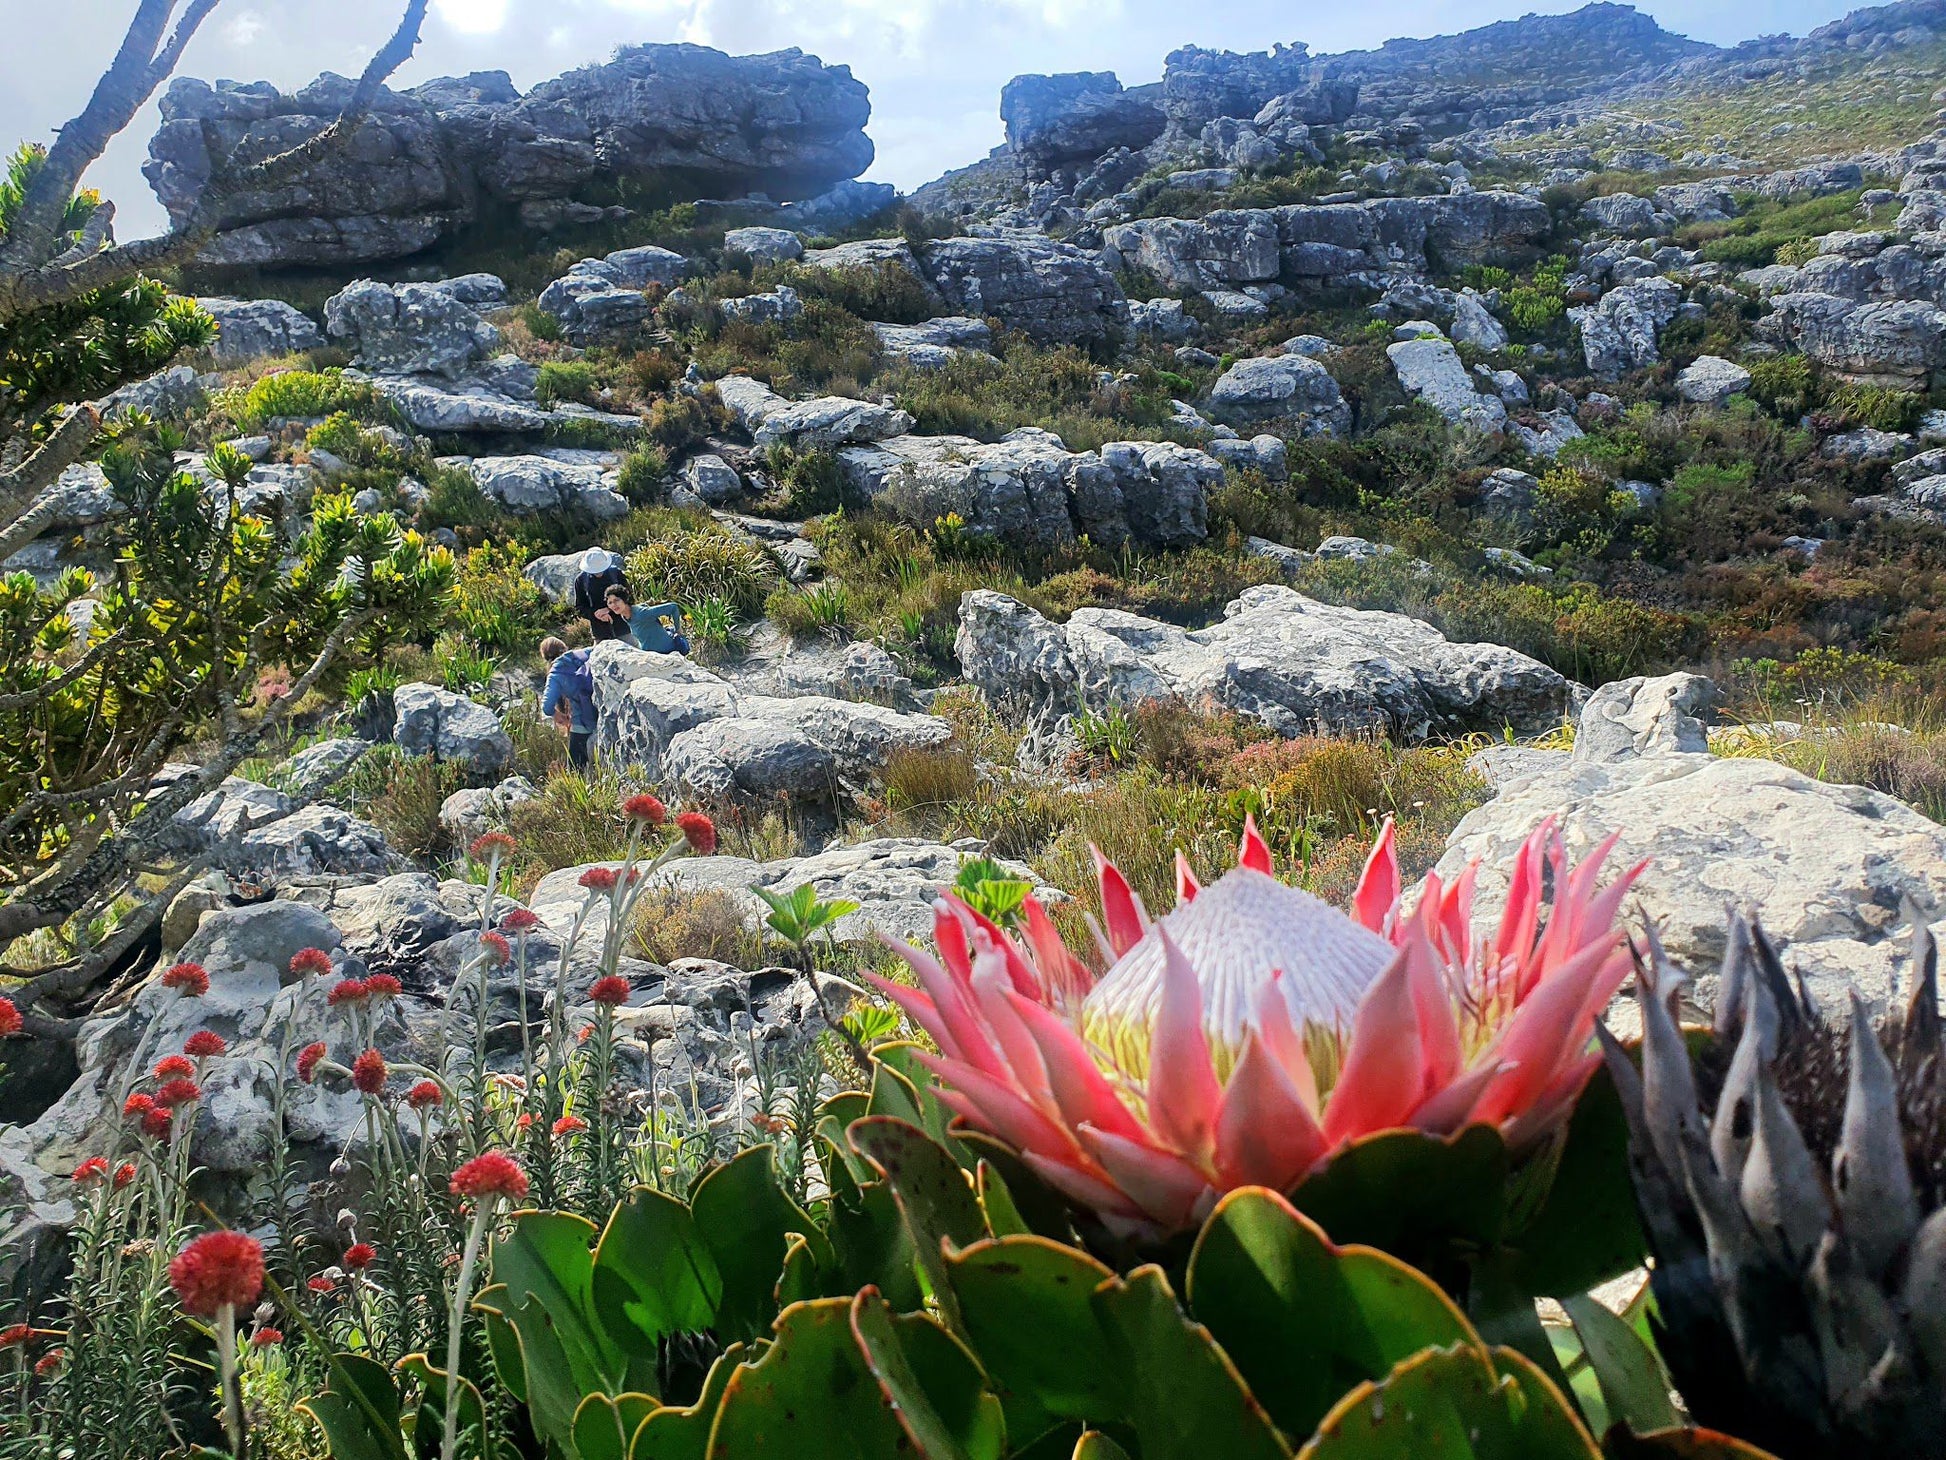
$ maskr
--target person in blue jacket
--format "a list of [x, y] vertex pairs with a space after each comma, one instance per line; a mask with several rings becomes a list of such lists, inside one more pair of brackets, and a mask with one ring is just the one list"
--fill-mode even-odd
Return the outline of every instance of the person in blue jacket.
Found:
[[555, 725], [567, 733], [570, 762], [577, 768], [587, 768], [590, 762], [590, 743], [597, 724], [592, 678], [588, 663], [591, 648], [571, 649], [560, 638], [549, 636], [540, 644], [540, 653], [549, 670], [541, 704], [541, 713], [553, 718]]
[[607, 589], [606, 602], [612, 616], [628, 626], [638, 647], [651, 652], [688, 654], [690, 644], [681, 631], [682, 609], [678, 603], [668, 602], [654, 605], [636, 606], [630, 589], [625, 585], [613, 585]]

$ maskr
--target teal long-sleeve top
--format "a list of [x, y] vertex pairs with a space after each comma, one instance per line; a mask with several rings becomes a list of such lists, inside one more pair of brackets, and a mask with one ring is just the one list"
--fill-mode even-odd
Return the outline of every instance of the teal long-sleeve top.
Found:
[[643, 650], [661, 653], [677, 652], [677, 636], [681, 621], [681, 606], [674, 602], [634, 607], [630, 620], [630, 627], [636, 643]]

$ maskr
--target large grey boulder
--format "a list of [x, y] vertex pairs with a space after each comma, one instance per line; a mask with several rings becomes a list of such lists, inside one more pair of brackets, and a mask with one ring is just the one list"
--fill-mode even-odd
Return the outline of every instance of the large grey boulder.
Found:
[[602, 521], [627, 515], [629, 504], [617, 489], [618, 469], [604, 461], [567, 460], [535, 454], [460, 459], [484, 493], [513, 512], [524, 514], [557, 509], [578, 509]]
[[1617, 287], [1604, 294], [1597, 305], [1571, 307], [1567, 317], [1579, 327], [1586, 365], [1593, 374], [1608, 380], [1659, 361], [1658, 342], [1661, 331], [1673, 320], [1682, 303], [1681, 290], [1673, 281], [1656, 276]]
[[1720, 405], [1748, 389], [1752, 378], [1750, 372], [1734, 362], [1719, 356], [1704, 355], [1698, 357], [1677, 376], [1677, 392], [1683, 399], [1697, 404]]
[[1000, 110], [1009, 146], [1035, 176], [1045, 176], [1059, 166], [1091, 162], [1118, 147], [1141, 150], [1161, 134], [1167, 122], [1159, 103], [1158, 86], [1125, 90], [1113, 72], [1083, 72], [1054, 75], [1023, 75], [1014, 77], [1001, 89]]
[[1946, 312], [1931, 303], [1913, 300], [1864, 304], [1835, 295], [1796, 291], [1772, 299], [1772, 313], [1759, 323], [1763, 333], [1772, 340], [1795, 347], [1825, 366], [1856, 381], [1924, 389], [1936, 371], [1946, 364]]
[[1767, 759], [1710, 756], [1704, 730], [1689, 712], [1701, 697], [1692, 675], [1603, 687], [1587, 703], [1574, 755], [1541, 753], [1499, 785], [1498, 798], [1468, 814], [1453, 832], [1437, 872], [1449, 882], [1477, 858], [1476, 908], [1498, 909], [1518, 844], [1546, 818], [1556, 818], [1571, 856], [1584, 857], [1613, 833], [1619, 840], [1607, 863], [1610, 873], [1646, 861], [1628, 902], [1654, 925], [1673, 959], [1697, 975], [1699, 1002], [1708, 1006], [1724, 949], [1727, 907], [1755, 910], [1825, 1009], [1843, 1009], [1849, 987], [1881, 1006], [1897, 991], [1913, 916], [1946, 931], [1946, 829], [1895, 799], [1861, 787], [1829, 784]]
[[[283, 791], [238, 777], [231, 777], [175, 814], [167, 838], [167, 848], [206, 859], [211, 866], [250, 879], [276, 881], [291, 877], [370, 874], [390, 870], [396, 859], [379, 828], [329, 804], [300, 805]], [[192, 771], [192, 766], [165, 767], [164, 782]]]
[[795, 261], [804, 254], [803, 244], [797, 234], [787, 229], [767, 226], [750, 226], [727, 230], [723, 241], [726, 252], [739, 253], [758, 263]]
[[395, 715], [394, 742], [408, 755], [426, 755], [463, 765], [471, 776], [484, 780], [496, 777], [512, 760], [512, 742], [494, 712], [466, 697], [430, 684], [413, 683], [398, 686], [393, 697]]
[[748, 693], [680, 656], [647, 653], [612, 641], [597, 646], [590, 660], [600, 725], [595, 746], [609, 761], [630, 765], [679, 794], [714, 803], [787, 796], [799, 803], [830, 804], [851, 790], [868, 785], [896, 750], [935, 746], [951, 736], [950, 726], [934, 717], [819, 696], [777, 697]]
[[921, 369], [936, 369], [969, 352], [987, 352], [992, 344], [991, 331], [985, 320], [969, 316], [943, 316], [912, 325], [876, 323], [872, 327], [886, 356]]
[[465, 848], [483, 833], [504, 826], [511, 808], [538, 796], [538, 789], [525, 776], [511, 776], [491, 787], [467, 787], [454, 792], [441, 803], [438, 815], [439, 824], [455, 846]]
[[1411, 740], [1450, 730], [1542, 729], [1559, 723], [1573, 698], [1573, 686], [1555, 671], [1513, 650], [1490, 644], [1453, 644], [1429, 625], [1402, 615], [1349, 609], [1319, 603], [1281, 585], [1248, 589], [1211, 628], [1191, 631], [1117, 610], [1085, 608], [1058, 626], [1003, 594], [979, 589], [963, 596], [955, 648], [964, 674], [995, 703], [1032, 714], [1162, 699], [1232, 710], [1287, 736], [1314, 733], [1378, 733]]
[[536, 306], [559, 323], [565, 336], [576, 344], [590, 344], [620, 335], [646, 323], [652, 311], [644, 290], [651, 285], [673, 286], [686, 275], [689, 265], [685, 256], [656, 246], [644, 245], [578, 261], [562, 276], [552, 281], [540, 294]]
[[[696, 45], [625, 46], [608, 62], [576, 69], [521, 96], [502, 72], [432, 81], [405, 93], [384, 88], [348, 143], [276, 185], [245, 190], [225, 200], [220, 232], [201, 254], [206, 262], [236, 265], [341, 265], [411, 255], [489, 214], [512, 213], [535, 222], [613, 219], [615, 212], [580, 203], [581, 196], [633, 186], [689, 189], [687, 196], [809, 198], [857, 176], [872, 160], [867, 90], [843, 66], [829, 67], [795, 49], [738, 58]], [[220, 157], [255, 162], [303, 143], [331, 124], [351, 94], [352, 81], [327, 73], [289, 95], [266, 84], [175, 80], [164, 96], [145, 174], [177, 225], [194, 211]]]
[[1299, 353], [1239, 360], [1212, 385], [1208, 404], [1210, 417], [1226, 425], [1240, 425], [1288, 421], [1303, 435], [1338, 435], [1350, 428], [1350, 411], [1335, 380], [1320, 362]]
[[1165, 442], [1108, 443], [1098, 452], [1072, 452], [1051, 432], [1023, 427], [990, 444], [961, 437], [904, 435], [839, 451], [839, 462], [854, 493], [920, 528], [955, 515], [973, 532], [1018, 544], [1053, 547], [1085, 535], [1099, 546], [1116, 547], [1129, 540], [1175, 545], [1201, 540], [1206, 532], [1206, 494], [1223, 479], [1221, 465], [1206, 454]]
[[950, 238], [924, 244], [917, 253], [924, 276], [953, 312], [964, 315], [997, 318], [1004, 328], [1017, 330], [1038, 341], [1090, 345], [1117, 340], [1127, 326], [1128, 302], [1120, 285], [1094, 254], [1041, 237]]
[[324, 310], [327, 336], [353, 352], [360, 367], [379, 374], [431, 374], [456, 379], [474, 365], [492, 357], [499, 347], [499, 332], [470, 305], [436, 284], [385, 284], [368, 279], [356, 281], [327, 300]]
[[1480, 435], [1496, 435], [1504, 428], [1507, 418], [1506, 406], [1499, 396], [1476, 391], [1473, 379], [1450, 340], [1437, 336], [1423, 336], [1390, 344], [1386, 351], [1404, 391], [1429, 405], [1449, 423]]
[[792, 402], [750, 376], [730, 375], [715, 382], [720, 400], [760, 447], [779, 442], [801, 450], [830, 449], [849, 443], [878, 441], [911, 431], [913, 416], [897, 408], [840, 396], [828, 396]]
[[195, 303], [218, 323], [218, 335], [211, 352], [219, 364], [228, 367], [255, 359], [315, 349], [324, 344], [324, 336], [315, 322], [283, 300], [269, 299], [242, 300], [224, 297], [200, 297]]

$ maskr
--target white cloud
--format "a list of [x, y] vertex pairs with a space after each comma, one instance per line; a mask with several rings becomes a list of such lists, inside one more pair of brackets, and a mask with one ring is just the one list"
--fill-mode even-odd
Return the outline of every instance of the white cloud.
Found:
[[498, 32], [505, 23], [509, 0], [436, 0], [433, 10], [442, 21], [461, 33], [483, 35]]

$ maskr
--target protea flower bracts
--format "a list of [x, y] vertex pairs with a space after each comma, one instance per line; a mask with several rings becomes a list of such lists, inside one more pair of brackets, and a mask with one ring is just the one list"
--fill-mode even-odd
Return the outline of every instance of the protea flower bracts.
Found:
[[1946, 1099], [1934, 941], [1921, 923], [1915, 940], [1913, 985], [1906, 1011], [1876, 1027], [1855, 992], [1848, 1027], [1834, 1027], [1792, 982], [1760, 927], [1733, 917], [1711, 1040], [1692, 1053], [1673, 1011], [1684, 978], [1660, 954], [1637, 977], [1644, 1032], [1640, 1073], [1613, 1039], [1603, 1039], [1630, 1120], [1632, 1165], [1639, 1205], [1654, 1254], [1660, 1350], [1697, 1420], [1737, 1431], [1791, 1458], [1851, 1453], [1946, 1457]]
[[1572, 869], [1552, 824], [1541, 826], [1519, 852], [1508, 903], [1490, 941], [1473, 937], [1470, 871], [1449, 888], [1429, 876], [1407, 912], [1388, 823], [1372, 852], [1348, 915], [1272, 877], [1268, 846], [1247, 826], [1237, 868], [1205, 890], [1181, 867], [1177, 909], [1153, 922], [1117, 869], [1099, 862], [1103, 923], [1096, 931], [1109, 969], [1099, 978], [1064, 946], [1047, 914], [1030, 900], [1019, 941], [949, 894], [935, 904], [936, 957], [902, 946], [921, 988], [875, 980], [941, 1047], [925, 1064], [943, 1082], [942, 1098], [966, 1121], [1014, 1146], [1041, 1177], [1120, 1234], [1154, 1238], [1187, 1228], [1206, 1216], [1222, 1192], [1252, 1183], [1286, 1191], [1352, 1139], [1401, 1126], [1441, 1135], [1478, 1122], [1498, 1127], [1511, 1147], [1525, 1152], [1560, 1126], [1600, 1058], [1590, 1050], [1594, 1021], [1628, 974], [1629, 957], [1614, 918], [1635, 871], [1597, 889], [1606, 846]]

